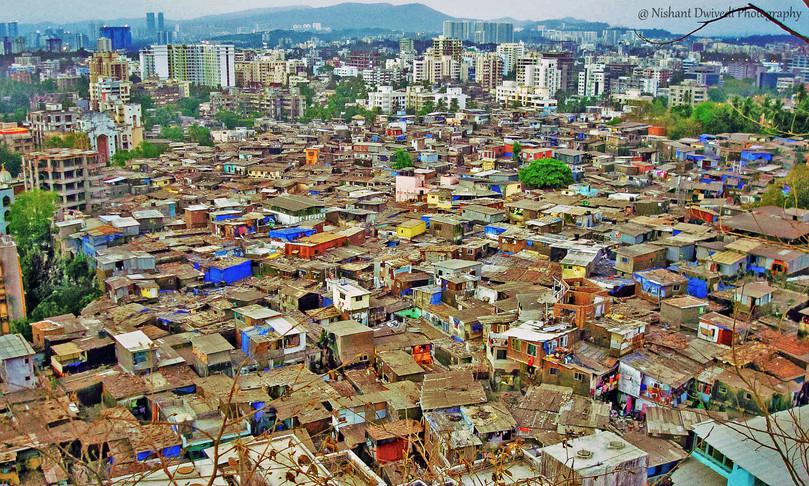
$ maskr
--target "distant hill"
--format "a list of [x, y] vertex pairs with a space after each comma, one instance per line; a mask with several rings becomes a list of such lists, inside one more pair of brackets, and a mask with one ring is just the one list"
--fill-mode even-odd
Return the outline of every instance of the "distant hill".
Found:
[[183, 27], [194, 30], [202, 28], [217, 30], [257, 26], [261, 29], [289, 29], [295, 24], [321, 23], [324, 28], [328, 27], [334, 30], [361, 29], [372, 28], [411, 32], [441, 32], [443, 21], [453, 18], [422, 4], [415, 4], [394, 5], [383, 3], [364, 4], [358, 3], [343, 3], [338, 5], [323, 7], [294, 7], [268, 10], [258, 9], [219, 15], [212, 15], [180, 22]]

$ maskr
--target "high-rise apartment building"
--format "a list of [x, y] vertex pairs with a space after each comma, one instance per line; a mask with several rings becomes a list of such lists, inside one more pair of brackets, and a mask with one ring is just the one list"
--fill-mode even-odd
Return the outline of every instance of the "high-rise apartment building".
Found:
[[19, 24], [17, 21], [7, 22], [6, 26], [7, 36], [12, 39], [19, 37]]
[[103, 190], [101, 182], [101, 170], [105, 164], [99, 160], [96, 151], [87, 150], [59, 148], [25, 154], [22, 166], [22, 174], [26, 190], [41, 189], [55, 192], [59, 197], [60, 207], [64, 209], [78, 209], [85, 212], [90, 212], [94, 208], [99, 207], [103, 201], [101, 197]]
[[233, 45], [213, 44], [191, 44], [185, 45], [167, 44], [154, 46], [149, 50], [144, 50], [140, 52], [142, 80], [153, 77], [183, 81], [188, 81], [194, 84], [212, 87], [236, 87], [235, 58], [235, 49]]
[[476, 58], [475, 73], [475, 81], [487, 90], [493, 90], [502, 83], [503, 77], [503, 60], [498, 54], [494, 53], [479, 54]]
[[112, 50], [128, 50], [132, 48], [132, 39], [131, 28], [128, 26], [102, 26], [100, 33], [101, 37], [105, 37], [111, 40]]
[[411, 38], [401, 38], [399, 42], [399, 55], [402, 60], [407, 63], [411, 62], [415, 59], [417, 52], [415, 48], [414, 40]]
[[146, 12], [146, 26], [147, 34], [151, 40], [156, 36], [157, 32], [156, 20], [154, 12]]
[[436, 58], [440, 58], [444, 56], [449, 56], [455, 60], [460, 61], [463, 53], [463, 45], [461, 40], [457, 38], [452, 38], [445, 36], [439, 36], [434, 38], [432, 44], [432, 57]]
[[535, 64], [526, 65], [524, 69], [524, 85], [546, 89], [551, 97], [562, 88], [562, 83], [561, 70], [559, 69], [557, 59], [551, 58], [542, 58], [537, 60]]
[[517, 60], [525, 56], [525, 46], [523, 42], [518, 43], [507, 43], [499, 44], [496, 49], [497, 54], [503, 59], [503, 67], [504, 71], [503, 74], [507, 76], [516, 70], [517, 66]]
[[90, 79], [89, 92], [91, 109], [95, 111], [106, 111], [113, 108], [115, 103], [129, 103], [131, 87], [129, 80], [129, 64], [126, 57], [117, 52], [109, 51], [98, 51], [92, 57], [89, 63]]
[[494, 43], [502, 43], [513, 42], [513, 24], [504, 22], [470, 21], [472, 20], [446, 20], [443, 24], [443, 36], [450, 38], [454, 38], [479, 44]]
[[123, 81], [129, 80], [129, 64], [127, 58], [119, 53], [106, 51], [94, 52], [89, 62], [89, 76], [91, 85], [100, 77], [105, 77]]

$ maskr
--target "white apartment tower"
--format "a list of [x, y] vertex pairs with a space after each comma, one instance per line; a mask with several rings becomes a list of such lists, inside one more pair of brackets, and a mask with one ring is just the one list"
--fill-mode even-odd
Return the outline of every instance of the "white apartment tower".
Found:
[[192, 44], [186, 45], [169, 44], [165, 45], [156, 45], [152, 47], [151, 53], [147, 52], [141, 54], [141, 70], [143, 75], [151, 73], [161, 79], [174, 79], [200, 85], [212, 87], [236, 87], [235, 62], [235, 49], [233, 45], [213, 44]]

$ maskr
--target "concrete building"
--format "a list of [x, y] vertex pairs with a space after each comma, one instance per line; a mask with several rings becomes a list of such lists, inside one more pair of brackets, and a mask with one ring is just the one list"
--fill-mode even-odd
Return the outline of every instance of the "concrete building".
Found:
[[157, 347], [153, 341], [141, 331], [139, 330], [113, 336], [115, 343], [116, 358], [120, 366], [126, 371], [133, 374], [147, 373], [153, 370], [157, 367]]
[[466, 41], [482, 44], [501, 43], [508, 43], [513, 42], [514, 36], [514, 23], [470, 20], [445, 20], [443, 24], [443, 35], [447, 37], [451, 37]]
[[131, 90], [131, 83], [127, 81], [123, 81], [111, 78], [103, 77], [99, 77], [95, 83], [91, 83], [90, 88], [90, 106], [92, 110], [101, 112], [114, 110], [120, 104], [127, 104], [130, 102]]
[[0, 384], [4, 393], [14, 392], [25, 389], [33, 389], [38, 385], [34, 372], [34, 350], [25, 338], [19, 334], [0, 335]]
[[685, 105], [695, 106], [703, 102], [708, 101], [708, 86], [699, 84], [693, 80], [686, 80], [677, 85], [669, 86], [669, 92], [668, 103], [670, 107]]
[[530, 107], [548, 112], [556, 110], [557, 100], [551, 98], [552, 94], [547, 89], [530, 86], [521, 85], [513, 81], [504, 81], [502, 85], [498, 86], [496, 92], [496, 99], [498, 103], [504, 106], [523, 106]]
[[563, 89], [562, 78], [562, 72], [558, 65], [557, 59], [553, 58], [543, 58], [537, 60], [536, 64], [529, 65], [525, 66], [524, 71], [525, 85], [545, 89], [552, 97], [558, 90]]
[[508, 75], [516, 70], [517, 66], [517, 60], [525, 56], [525, 46], [523, 42], [517, 43], [503, 43], [498, 45], [495, 52], [503, 59], [503, 75]]
[[43, 151], [29, 153], [24, 158], [22, 166], [22, 175], [26, 190], [39, 189], [47, 190], [56, 192], [60, 198], [60, 205], [62, 209], [78, 209], [84, 211], [90, 211], [102, 203], [101, 168], [105, 165], [99, 159], [95, 151], [75, 149], [48, 149]]
[[503, 60], [498, 54], [492, 53], [479, 54], [476, 58], [475, 73], [475, 81], [487, 90], [493, 90], [502, 83], [503, 78], [504, 64]]
[[406, 93], [403, 91], [396, 91], [390, 86], [379, 86], [375, 92], [368, 92], [368, 106], [370, 110], [378, 109], [381, 113], [390, 114], [407, 109], [406, 100]]
[[31, 131], [27, 128], [17, 126], [17, 124], [12, 122], [0, 122], [0, 145], [4, 145], [10, 150], [19, 153], [25, 153], [34, 150], [33, 137]]
[[74, 131], [80, 117], [80, 111], [76, 108], [63, 109], [62, 104], [47, 104], [44, 110], [33, 111], [28, 114], [28, 118], [35, 146], [41, 147], [45, 140], [51, 136], [58, 135]]
[[172, 79], [182, 81], [188, 81], [194, 84], [212, 87], [236, 87], [235, 50], [234, 45], [216, 44], [166, 44], [152, 46], [151, 50], [141, 51], [141, 74], [144, 79], [152, 75], [162, 79]]

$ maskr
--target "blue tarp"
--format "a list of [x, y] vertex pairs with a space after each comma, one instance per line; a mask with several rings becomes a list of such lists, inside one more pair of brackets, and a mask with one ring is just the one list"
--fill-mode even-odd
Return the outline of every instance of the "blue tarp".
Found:
[[203, 281], [213, 283], [222, 283], [231, 284], [235, 282], [252, 276], [252, 264], [250, 260], [245, 260], [245, 261], [223, 269], [221, 269], [214, 267], [208, 267], [205, 272], [205, 277]]
[[498, 235], [503, 233], [507, 230], [506, 229], [498, 226], [488, 225], [484, 227], [485, 234], [490, 235]]
[[292, 227], [290, 228], [284, 228], [274, 229], [269, 231], [269, 237], [280, 239], [284, 241], [292, 241], [304, 237], [310, 236], [316, 233], [316, 230], [311, 228]]

